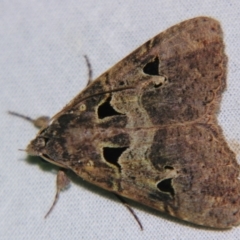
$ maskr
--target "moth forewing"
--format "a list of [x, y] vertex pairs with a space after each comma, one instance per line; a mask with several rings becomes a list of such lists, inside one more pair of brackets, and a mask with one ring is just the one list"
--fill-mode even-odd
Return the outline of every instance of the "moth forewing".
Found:
[[199, 17], [185, 21], [172, 27], [151, 39], [92, 82], [61, 111], [53, 117], [50, 125], [40, 132], [28, 147], [29, 154], [35, 154], [43, 157], [58, 165], [70, 169], [85, 180], [108, 190], [179, 218], [197, 224], [217, 228], [230, 228], [240, 223], [239, 201], [240, 185], [238, 178], [239, 170], [235, 155], [228, 146], [216, 119], [216, 112], [219, 106], [222, 94], [226, 85], [226, 70], [227, 58], [224, 52], [223, 34], [219, 22], [211, 18], [205, 17]]

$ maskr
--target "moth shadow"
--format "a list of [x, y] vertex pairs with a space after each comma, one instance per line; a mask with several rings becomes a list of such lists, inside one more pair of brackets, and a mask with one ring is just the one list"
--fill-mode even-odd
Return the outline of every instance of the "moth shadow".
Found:
[[[115, 195], [108, 191], [94, 185], [86, 181], [85, 181], [80, 177], [70, 170], [66, 170], [66, 173], [71, 183], [73, 183], [90, 191], [93, 193], [109, 199], [114, 201], [119, 202]], [[28, 155], [25, 159], [27, 163], [27, 164], [34, 165], [38, 166], [40, 169], [41, 170], [45, 172], [52, 172], [56, 177], [56, 173], [61, 169], [57, 166], [48, 162], [40, 157], [36, 156], [32, 156]]]
[[[232, 229], [220, 229], [202, 226], [179, 219], [171, 216], [166, 213], [162, 212], [159, 211], [144, 205], [133, 200], [122, 197], [136, 213], [135, 209], [146, 212], [157, 217], [159, 217], [160, 223], [161, 225], [161, 219], [168, 220], [166, 221], [177, 223], [186, 227], [189, 227], [202, 230], [213, 231], [221, 231], [225, 232]], [[92, 192], [93, 193], [112, 201], [116, 202], [117, 203], [121, 203], [119, 199], [115, 196], [115, 194], [85, 181], [80, 177], [76, 175], [73, 171], [67, 171], [67, 175], [71, 181], [71, 182]], [[34, 156], [30, 156], [28, 155], [26, 159], [27, 163], [33, 165], [38, 165], [42, 171], [53, 172], [56, 176], [56, 173], [59, 169], [59, 167], [52, 164], [39, 157]], [[140, 220], [143, 225], [143, 229], [144, 227], [144, 222], [141, 218]]]
[[54, 171], [58, 171], [59, 169], [59, 167], [46, 161], [40, 157], [36, 156], [32, 156], [28, 155], [25, 159], [28, 164], [33, 165], [38, 165], [38, 168], [39, 166], [41, 170], [45, 171], [50, 172], [54, 170]]

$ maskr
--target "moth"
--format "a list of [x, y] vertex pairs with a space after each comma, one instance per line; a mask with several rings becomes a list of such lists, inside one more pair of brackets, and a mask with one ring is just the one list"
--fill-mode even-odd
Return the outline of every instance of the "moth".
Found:
[[226, 87], [226, 80], [227, 58], [224, 52], [223, 33], [219, 22], [209, 17], [198, 17], [183, 22], [168, 29], [149, 40], [92, 82], [58, 113], [50, 120], [49, 124], [40, 130], [35, 139], [31, 141], [26, 150], [28, 154], [38, 156], [60, 167], [71, 170], [83, 179], [102, 188], [119, 195], [136, 201], [181, 219], [196, 224], [216, 228], [230, 228], [240, 223], [240, 196], [239, 167], [235, 155], [230, 149], [218, 124], [217, 117], [222, 94]]

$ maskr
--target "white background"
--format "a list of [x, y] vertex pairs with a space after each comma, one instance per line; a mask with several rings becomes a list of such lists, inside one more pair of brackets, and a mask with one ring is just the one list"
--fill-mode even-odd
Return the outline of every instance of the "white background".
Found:
[[236, 0], [221, 1], [217, 0], [183, 0], [179, 1], [159, 0], [141, 1], [137, 0], [119, 1], [107, 0], [99, 1], [93, 0], [69, 1], [51, 0], [11, 0], [0, 0], [0, 125], [0, 239], [162, 239], [240, 239], [240, 226], [227, 231], [211, 230], [194, 226], [144, 207], [136, 203], [130, 202], [144, 226], [144, 231], [140, 231], [138, 226], [124, 206], [112, 195], [85, 182], [71, 174], [73, 182], [70, 189], [62, 193], [58, 203], [50, 216], [45, 221], [44, 216], [51, 204], [55, 193], [55, 178], [56, 168], [35, 158], [28, 158], [25, 152], [18, 151], [19, 147], [23, 150], [38, 131], [26, 121], [7, 115], [8, 109], [34, 117], [45, 114], [51, 116], [57, 112], [80, 91], [87, 85], [87, 68], [83, 55], [87, 53], [92, 65], [95, 78], [146, 41], [167, 28], [184, 20], [201, 15], [212, 16], [220, 21], [225, 35], [226, 51], [229, 58], [228, 71], [228, 88], [223, 97], [219, 119], [230, 147], [239, 154], [240, 128], [240, 67], [240, 2]]

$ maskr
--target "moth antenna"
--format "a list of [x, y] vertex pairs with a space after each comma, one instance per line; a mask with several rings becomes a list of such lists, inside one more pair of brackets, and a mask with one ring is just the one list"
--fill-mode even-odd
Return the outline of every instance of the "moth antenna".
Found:
[[92, 68], [88, 57], [86, 56], [88, 55], [84, 55], [84, 59], [85, 58], [88, 69], [88, 80], [87, 87], [92, 81]]
[[10, 111], [8, 111], [8, 114], [19, 117], [30, 122], [36, 127], [40, 129], [41, 128], [47, 127], [49, 122], [49, 119], [51, 119], [47, 116], [42, 116], [35, 119], [33, 119], [25, 115], [20, 114], [16, 112]]
[[59, 198], [60, 192], [68, 187], [68, 186], [70, 182], [70, 181], [64, 171], [60, 170], [59, 171], [57, 175], [56, 184], [56, 186], [57, 188], [54, 200], [51, 207], [50, 208], [44, 217], [46, 219], [50, 213], [51, 213], [57, 202]]
[[137, 222], [141, 230], [143, 231], [143, 227], [141, 222], [140, 220], [134, 211], [129, 205], [123, 198], [116, 194], [115, 195], [125, 206], [130, 212], [133, 216], [134, 218]]
[[34, 120], [31, 118], [27, 116], [20, 114], [16, 112], [10, 111], [8, 111], [8, 114], [19, 117], [33, 123]]

